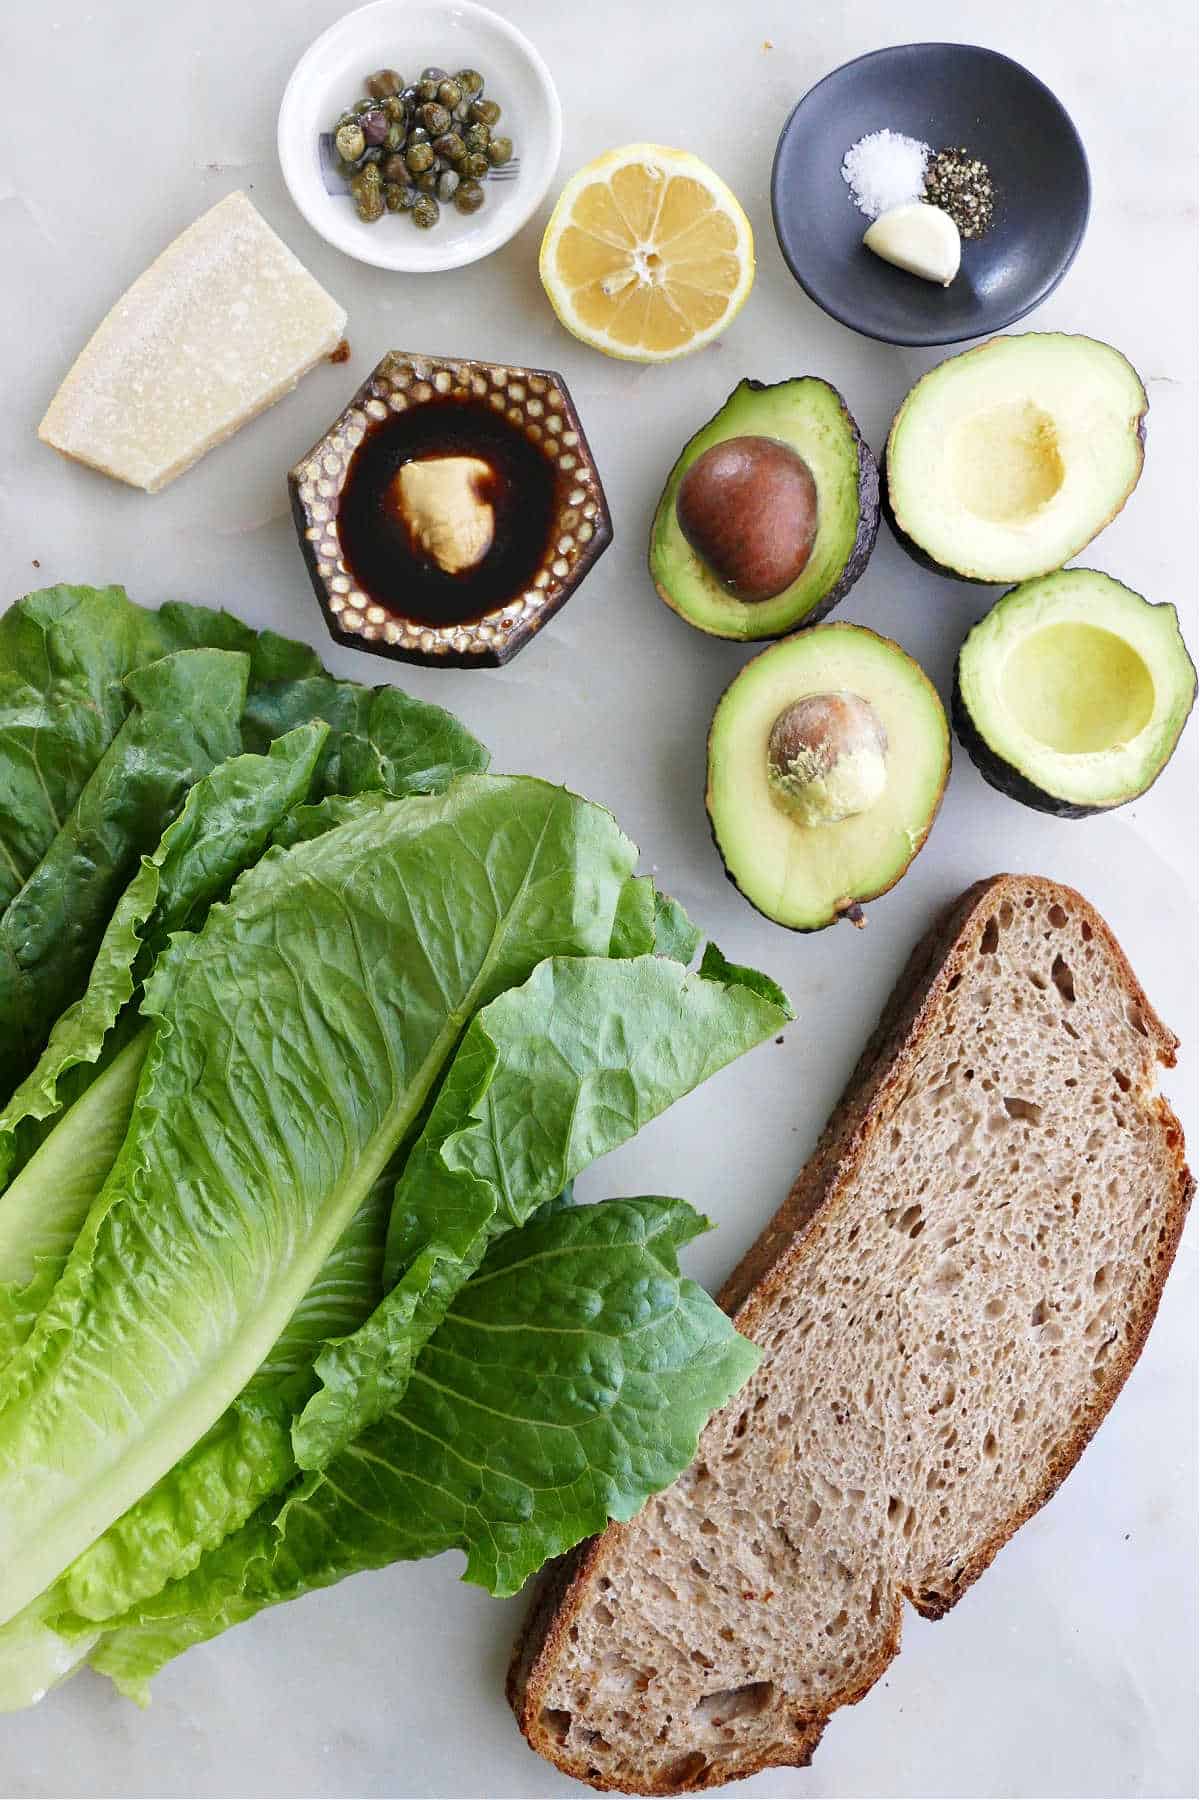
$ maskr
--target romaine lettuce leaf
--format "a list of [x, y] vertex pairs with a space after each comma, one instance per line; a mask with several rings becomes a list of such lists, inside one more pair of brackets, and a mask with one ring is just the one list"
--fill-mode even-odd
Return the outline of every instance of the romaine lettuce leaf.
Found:
[[[70, 1069], [99, 1059], [114, 1024], [171, 933], [190, 924], [261, 854], [278, 825], [307, 794], [328, 728], [319, 722], [300, 727], [275, 742], [267, 755], [238, 755], [224, 762], [190, 788], [179, 816], [168, 826], [152, 855], [145, 858], [115, 907], [104, 933], [84, 993], [61, 1014], [37, 1063], [0, 1114], [0, 1188], [17, 1153], [16, 1133], [23, 1122], [51, 1118], [61, 1106], [60, 1083]], [[8, 1197], [0, 1194], [0, 1281], [11, 1278], [4, 1251]]]
[[[706, 1223], [681, 1201], [647, 1198], [559, 1210], [499, 1239], [422, 1352], [404, 1402], [332, 1464], [327, 1476], [302, 1481], [280, 1512], [268, 1506], [198, 1563], [193, 1572], [115, 1622], [92, 1654], [92, 1663], [132, 1697], [145, 1700], [147, 1680], [171, 1657], [263, 1609], [362, 1570], [460, 1548], [468, 1556], [465, 1577], [499, 1593], [512, 1593], [544, 1561], [615, 1519], [628, 1519], [690, 1462], [706, 1418], [735, 1392], [757, 1364], [759, 1352], [740, 1336], [704, 1291], [679, 1275], [677, 1252]], [[88, 1630], [87, 1621], [66, 1617], [60, 1628]]]
[[0, 1372], [27, 1338], [61, 1274], [80, 1229], [111, 1170], [126, 1135], [149, 1036], [145, 1028], [124, 1047], [67, 1111], [55, 1130], [39, 1145], [0, 1199]]
[[646, 956], [634, 959], [552, 958], [540, 964], [525, 984], [502, 995], [474, 1017], [398, 1185], [388, 1238], [386, 1278], [396, 1283], [354, 1338], [328, 1346], [316, 1363], [322, 1385], [296, 1423], [293, 1434], [298, 1463], [319, 1469], [403, 1396], [416, 1356], [493, 1238], [523, 1222], [601, 1155], [632, 1137], [646, 1122], [785, 1023], [791, 1012], [776, 995], [764, 999], [743, 982], [689, 976], [674, 961]]
[[488, 754], [450, 714], [389, 688], [370, 689], [328, 677], [312, 648], [269, 631], [257, 632], [228, 613], [171, 601], [155, 612], [133, 603], [121, 587], [95, 588], [60, 586], [29, 594], [0, 617], [0, 913], [42, 859], [131, 708], [126, 679], [133, 671], [180, 649], [211, 647], [249, 655], [249, 703], [243, 721], [244, 749], [262, 752], [281, 734], [319, 716], [333, 728], [322, 759], [317, 793], [354, 792], [376, 786], [397, 795], [441, 789], [456, 775], [485, 770]]
[[627, 882], [619, 901], [609, 953], [612, 958], [626, 958], [653, 953], [689, 966], [694, 959], [702, 934], [691, 922], [682, 906], [670, 896], [659, 892], [651, 876], [635, 876]]
[[302, 679], [252, 686], [241, 725], [247, 749], [263, 749], [278, 735], [316, 717], [330, 725], [330, 736], [317, 771], [312, 798], [380, 791], [397, 797], [441, 791], [460, 775], [485, 772], [489, 753], [449, 712], [391, 687], [369, 688], [321, 674]]
[[133, 604], [121, 587], [92, 588], [61, 585], [26, 595], [0, 616], [0, 914], [53, 842], [133, 704], [125, 680], [133, 671], [181, 649], [208, 647], [251, 654], [250, 681], [296, 679], [321, 670], [312, 649], [265, 633], [260, 640], [251, 629], [229, 614], [171, 603], [154, 612]]
[[197, 936], [176, 936], [150, 980], [142, 1010], [157, 1018], [124, 1146], [33, 1332], [9, 1364], [0, 1416], [0, 1622], [24, 1607], [199, 1440], [253, 1376], [362, 1202], [414, 1126], [472, 1014], [551, 953], [604, 954], [635, 850], [605, 811], [530, 778], [468, 777], [443, 796], [402, 801], [287, 851], [273, 850], [243, 876]]
[[0, 917], [0, 1012], [5, 1028], [0, 1043], [0, 1095], [7, 1096], [35, 1062], [56, 1017], [86, 986], [88, 973], [115, 904], [142, 855], [152, 850], [192, 784], [237, 751], [250, 661], [245, 655], [205, 649], [181, 651], [130, 673], [126, 684], [134, 705], [100, 759], [47, 850]]
[[[205, 1436], [62, 1574], [42, 1603], [42, 1614], [66, 1609], [81, 1619], [101, 1621], [122, 1612], [190, 1571], [204, 1553], [242, 1525], [269, 1495], [282, 1493], [297, 1471], [289, 1435], [293, 1413], [313, 1389], [313, 1360], [325, 1338], [355, 1329], [381, 1297], [383, 1245], [393, 1182], [384, 1176], [346, 1229], [281, 1335], [242, 1392]], [[8, 1629], [0, 1629], [0, 1651]]]
[[698, 950], [702, 934], [694, 925], [681, 904], [670, 896], [656, 890], [654, 920], [655, 941], [654, 946], [656, 954], [669, 957], [689, 967]]

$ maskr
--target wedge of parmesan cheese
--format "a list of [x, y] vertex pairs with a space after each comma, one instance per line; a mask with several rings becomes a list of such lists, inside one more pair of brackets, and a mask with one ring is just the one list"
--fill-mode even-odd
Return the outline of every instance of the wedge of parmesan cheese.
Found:
[[347, 316], [266, 223], [244, 192], [229, 194], [175, 239], [114, 305], [73, 365], [41, 421], [38, 437], [62, 453], [150, 493], [159, 490], [287, 392], [341, 341]]

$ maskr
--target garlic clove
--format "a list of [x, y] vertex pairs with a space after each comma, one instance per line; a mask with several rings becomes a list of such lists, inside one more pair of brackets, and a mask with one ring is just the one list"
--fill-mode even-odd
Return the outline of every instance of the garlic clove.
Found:
[[884, 260], [925, 280], [949, 286], [960, 268], [961, 242], [958, 228], [947, 212], [926, 202], [912, 202], [892, 208], [874, 221], [863, 235], [863, 244]]

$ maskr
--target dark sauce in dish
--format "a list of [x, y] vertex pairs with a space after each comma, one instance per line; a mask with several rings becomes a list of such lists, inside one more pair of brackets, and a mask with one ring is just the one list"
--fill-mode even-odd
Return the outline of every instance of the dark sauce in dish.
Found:
[[[338, 508], [340, 546], [348, 573], [370, 600], [407, 619], [432, 626], [472, 623], [521, 595], [546, 557], [556, 515], [558, 472], [520, 427], [474, 397], [438, 396], [372, 424], [349, 462]], [[451, 575], [417, 544], [395, 498], [395, 479], [403, 463], [443, 457], [473, 457], [488, 465], [476, 491], [493, 508], [494, 526], [491, 546], [475, 566]]]

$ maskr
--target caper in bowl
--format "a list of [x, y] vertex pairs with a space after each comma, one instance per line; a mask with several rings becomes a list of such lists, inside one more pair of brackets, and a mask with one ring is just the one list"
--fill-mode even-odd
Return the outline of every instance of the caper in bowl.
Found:
[[[287, 186], [309, 222], [331, 243], [362, 260], [395, 270], [436, 270], [476, 260], [508, 240], [542, 200], [556, 169], [561, 139], [561, 116], [556, 93], [537, 52], [508, 22], [471, 1], [377, 0], [340, 20], [312, 46], [292, 76], [279, 117], [280, 158]], [[433, 207], [417, 207], [420, 196], [433, 201]], [[365, 170], [378, 167], [380, 186]], [[458, 204], [459, 190], [466, 184], [465, 204]]]

